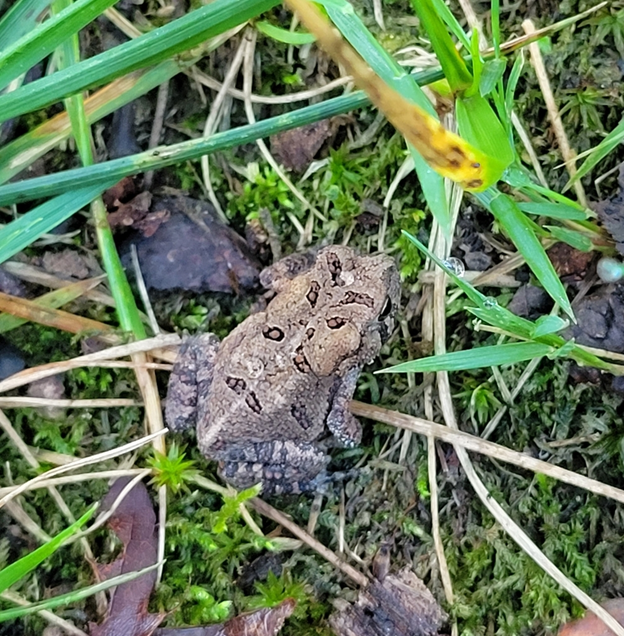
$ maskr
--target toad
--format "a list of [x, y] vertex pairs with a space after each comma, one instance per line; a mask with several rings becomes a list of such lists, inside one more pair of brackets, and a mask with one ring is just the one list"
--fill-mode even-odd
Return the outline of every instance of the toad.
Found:
[[352, 447], [361, 442], [361, 425], [348, 409], [362, 367], [376, 357], [392, 329], [400, 295], [400, 280], [394, 261], [386, 255], [360, 256], [350, 247], [330, 245], [312, 255], [294, 255], [281, 260], [261, 273], [261, 284], [276, 294], [263, 311], [250, 315], [221, 342], [214, 334], [197, 335], [184, 340], [170, 378], [166, 406], [166, 420], [173, 432], [196, 426], [198, 446], [206, 457], [218, 461], [222, 476], [237, 488], [245, 488], [261, 481], [264, 494], [297, 493], [316, 490], [328, 480], [325, 470], [330, 458], [320, 440], [327, 428], [339, 446]]

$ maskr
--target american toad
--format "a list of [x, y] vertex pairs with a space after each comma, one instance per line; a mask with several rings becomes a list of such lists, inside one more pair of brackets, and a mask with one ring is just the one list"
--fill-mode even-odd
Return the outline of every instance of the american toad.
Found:
[[294, 493], [317, 489], [326, 479], [324, 472], [329, 458], [318, 441], [327, 427], [341, 446], [355, 446], [361, 440], [361, 426], [348, 409], [362, 366], [374, 359], [393, 327], [394, 315], [400, 299], [399, 276], [393, 260], [385, 255], [359, 256], [350, 247], [328, 246], [313, 255], [295, 255], [281, 260], [261, 273], [261, 283], [276, 294], [265, 310], [251, 315], [221, 342], [211, 333], [188, 338], [182, 345], [169, 382], [165, 419], [174, 432], [196, 425], [199, 448], [204, 455], [220, 462], [221, 473], [226, 480], [241, 489], [262, 481], [264, 493]]

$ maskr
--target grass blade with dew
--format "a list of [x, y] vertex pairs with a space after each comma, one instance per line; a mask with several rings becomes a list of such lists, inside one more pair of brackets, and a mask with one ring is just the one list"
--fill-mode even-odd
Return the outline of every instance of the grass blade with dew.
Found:
[[566, 293], [565, 289], [543, 247], [538, 239], [532, 226], [532, 222], [522, 213], [515, 201], [506, 195], [491, 188], [488, 192], [480, 193], [475, 193], [477, 200], [489, 210], [501, 225], [540, 282], [548, 293], [573, 320], [574, 314]]
[[540, 325], [515, 315], [510, 311], [497, 303], [496, 299], [488, 297], [483, 294], [466, 281], [459, 277], [447, 265], [431, 252], [417, 239], [407, 232], [402, 231], [403, 235], [447, 274], [477, 307], [466, 307], [466, 310], [472, 313], [484, 322], [510, 335], [521, 339], [532, 340], [550, 347], [556, 352], [561, 352], [583, 366], [592, 366], [618, 375], [622, 375], [622, 368], [604, 361], [596, 355], [589, 353], [573, 343], [551, 333], [544, 335], [535, 335], [540, 333]]

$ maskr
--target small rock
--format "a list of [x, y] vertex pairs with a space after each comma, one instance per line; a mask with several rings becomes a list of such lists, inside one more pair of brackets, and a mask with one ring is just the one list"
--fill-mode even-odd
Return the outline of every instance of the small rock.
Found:
[[492, 265], [492, 258], [484, 252], [480, 251], [474, 252], [466, 252], [464, 256], [464, 261], [467, 269], [475, 271], [487, 271]]
[[47, 272], [55, 275], [61, 278], [76, 278], [81, 280], [89, 277], [89, 270], [84, 260], [80, 254], [73, 250], [66, 249], [59, 252], [46, 252], [42, 259], [42, 266]]
[[597, 293], [584, 297], [575, 309], [577, 324], [569, 327], [562, 335], [567, 339], [573, 338], [580, 344], [619, 353], [624, 353], [624, 284], [602, 286]]
[[24, 369], [26, 365], [21, 351], [13, 345], [0, 336], [0, 381]]
[[[65, 389], [63, 379], [63, 374], [56, 375], [40, 379], [33, 382], [28, 385], [27, 394], [30, 397], [34, 397], [48, 399], [61, 399], [65, 398]], [[65, 409], [61, 407], [47, 406], [42, 406], [39, 410], [44, 417], [48, 419], [59, 419], [65, 415]]]
[[25, 298], [27, 295], [27, 291], [25, 286], [21, 280], [12, 274], [11, 274], [0, 267], [0, 292], [14, 296]]
[[549, 311], [552, 304], [548, 295], [542, 288], [529, 284], [524, 284], [515, 293], [507, 308], [512, 312], [518, 316], [532, 319], [533, 320]]

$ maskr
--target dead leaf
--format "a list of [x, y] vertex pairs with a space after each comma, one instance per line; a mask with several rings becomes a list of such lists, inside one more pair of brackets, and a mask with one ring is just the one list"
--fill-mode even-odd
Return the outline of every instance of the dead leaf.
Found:
[[279, 162], [287, 169], [299, 172], [304, 172], [310, 164], [327, 139], [333, 135], [329, 120], [322, 120], [308, 125], [283, 132], [271, 137], [271, 150]]
[[[599, 619], [591, 612], [587, 612], [584, 618], [570, 622], [563, 626], [559, 632], [559, 636], [613, 636], [614, 632], [610, 629]], [[609, 600], [601, 604], [620, 624], [624, 625], [624, 599], [618, 598]]]
[[[123, 552], [114, 562], [100, 568], [100, 574], [104, 580], [112, 577], [142, 569], [156, 563], [158, 543], [156, 529], [156, 516], [148, 491], [142, 482], [138, 482], [127, 495], [109, 519], [108, 524], [123, 544]], [[108, 616], [101, 625], [90, 624], [90, 636], [151, 636], [156, 628], [162, 621], [166, 614], [148, 614], [147, 609], [150, 596], [156, 581], [157, 572], [153, 570], [130, 582], [117, 586], [111, 593]], [[102, 502], [103, 510], [109, 509], [131, 478], [121, 478], [115, 482]]]
[[[114, 186], [105, 191], [102, 196], [105, 204], [108, 209], [119, 206], [120, 202], [129, 200], [136, 192], [136, 185], [132, 177], [124, 177]], [[88, 102], [94, 97], [92, 95]]]
[[388, 566], [384, 561], [387, 555], [383, 554], [381, 568], [378, 562], [376, 568], [382, 576], [381, 580], [373, 579], [368, 586], [359, 593], [357, 603], [351, 604], [339, 599], [336, 603], [338, 609], [329, 619], [330, 626], [337, 636], [378, 636], [389, 634], [396, 636], [433, 636], [438, 634], [438, 629], [445, 617], [443, 612], [431, 593], [420, 579], [406, 566], [396, 575], [385, 575]]
[[108, 215], [109, 226], [113, 229], [134, 227], [147, 216], [152, 202], [152, 196], [151, 192], [142, 192], [126, 203], [115, 202], [117, 210]]

